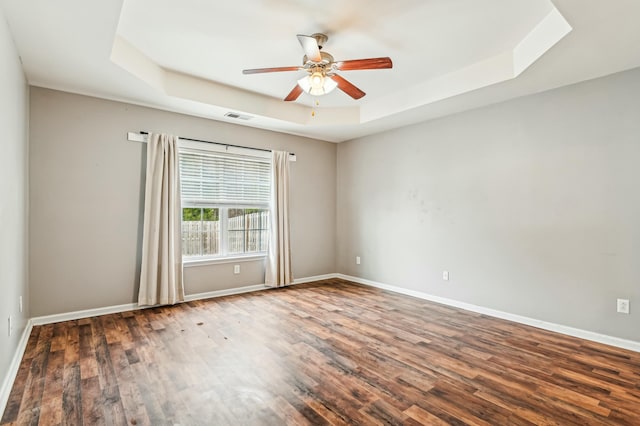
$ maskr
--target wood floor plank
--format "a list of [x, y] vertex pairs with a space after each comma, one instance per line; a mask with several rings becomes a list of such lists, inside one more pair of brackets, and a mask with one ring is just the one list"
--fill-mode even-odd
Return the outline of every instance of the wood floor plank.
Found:
[[82, 390], [80, 372], [80, 367], [78, 362], [74, 362], [69, 364], [65, 364], [64, 373], [64, 382], [62, 396], [63, 416], [67, 425], [79, 425], [83, 424], [82, 397]]
[[196, 425], [441, 425], [637, 425], [640, 417], [640, 354], [628, 351], [336, 279], [290, 287], [102, 316], [34, 327], [30, 337], [0, 425], [162, 425], [169, 424]]
[[[0, 424], [10, 424], [16, 421], [20, 412], [20, 408], [24, 398], [24, 393], [27, 387], [27, 381], [29, 378], [30, 367], [32, 358], [26, 358], [26, 351], [19, 368], [3, 415], [0, 420]], [[30, 340], [33, 340], [37, 339], [37, 330], [36, 333], [32, 333]]]

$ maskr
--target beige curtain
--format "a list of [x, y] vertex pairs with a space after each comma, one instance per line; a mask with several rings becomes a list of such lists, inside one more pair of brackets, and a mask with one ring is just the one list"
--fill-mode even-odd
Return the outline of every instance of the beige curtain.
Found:
[[265, 277], [265, 284], [271, 286], [284, 286], [293, 282], [293, 277], [291, 267], [289, 214], [289, 152], [273, 151], [272, 156], [271, 208], [271, 227]]
[[184, 300], [183, 275], [181, 245], [181, 212], [178, 145], [178, 140], [176, 136], [161, 134], [149, 134], [147, 149], [147, 160], [141, 273], [138, 303], [142, 305], [173, 304]]

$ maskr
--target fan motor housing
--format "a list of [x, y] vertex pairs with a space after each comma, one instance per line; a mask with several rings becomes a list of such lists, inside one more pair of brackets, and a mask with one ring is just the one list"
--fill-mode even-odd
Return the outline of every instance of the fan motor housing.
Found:
[[306, 54], [303, 58], [303, 66], [312, 65], [328, 65], [334, 62], [334, 59], [332, 55], [328, 53], [324, 52], [320, 52], [321, 58], [322, 58], [320, 62], [316, 62], [309, 60]]

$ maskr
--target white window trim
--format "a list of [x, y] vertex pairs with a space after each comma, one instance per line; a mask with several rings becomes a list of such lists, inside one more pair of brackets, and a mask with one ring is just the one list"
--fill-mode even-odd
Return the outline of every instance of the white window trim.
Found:
[[263, 261], [267, 256], [267, 252], [262, 252], [258, 254], [253, 253], [246, 255], [234, 255], [219, 257], [220, 256], [213, 257], [211, 256], [183, 257], [183, 267], [194, 267], [211, 265], [255, 261]]
[[229, 239], [228, 230], [228, 209], [232, 207], [225, 208], [218, 207], [219, 229], [219, 257], [229, 257], [228, 250], [228, 237]]

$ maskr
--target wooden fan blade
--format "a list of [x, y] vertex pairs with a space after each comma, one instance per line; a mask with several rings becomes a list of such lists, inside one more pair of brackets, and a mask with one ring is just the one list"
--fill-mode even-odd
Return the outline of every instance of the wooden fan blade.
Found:
[[287, 96], [284, 100], [285, 101], [294, 101], [303, 93], [303, 89], [298, 85], [296, 85], [293, 89]]
[[267, 73], [274, 72], [291, 71], [295, 71], [303, 69], [302, 67], [296, 66], [290, 66], [286, 67], [263, 68], [253, 69], [246, 69], [241, 72], [244, 74], [248, 74]]
[[379, 58], [360, 59], [341, 61], [335, 62], [336, 69], [344, 71], [353, 70], [381, 69], [393, 68], [392, 60], [388, 57], [381, 57]]
[[348, 95], [355, 99], [360, 99], [367, 94], [361, 90], [351, 83], [342, 77], [338, 75], [334, 75], [329, 77], [336, 82], [338, 86], [338, 88], [344, 92]]
[[315, 62], [321, 62], [322, 60], [317, 40], [313, 37], [304, 35], [296, 35], [306, 55], [308, 60]]

